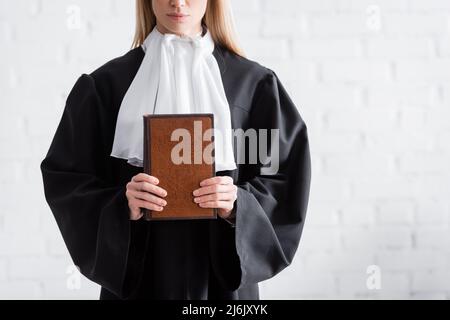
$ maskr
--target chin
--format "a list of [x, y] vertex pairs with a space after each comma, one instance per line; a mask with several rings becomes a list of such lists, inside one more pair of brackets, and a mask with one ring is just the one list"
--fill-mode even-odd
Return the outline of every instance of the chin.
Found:
[[182, 28], [178, 27], [179, 28], [173, 27], [175, 28], [169, 28], [167, 29], [171, 32], [170, 33], [180, 34], [184, 34], [186, 32], [185, 29], [186, 28]]

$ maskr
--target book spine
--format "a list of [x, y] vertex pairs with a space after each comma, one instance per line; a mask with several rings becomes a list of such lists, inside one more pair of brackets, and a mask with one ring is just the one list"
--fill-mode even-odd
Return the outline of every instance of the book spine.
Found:
[[[144, 141], [144, 173], [151, 175], [150, 168], [149, 145], [149, 141], [148, 141], [150, 133], [150, 118], [144, 115], [143, 118], [144, 124], [144, 128], [143, 132], [144, 136], [143, 142]], [[142, 208], [143, 216], [146, 221], [150, 221], [152, 217], [152, 211], [146, 208]]]

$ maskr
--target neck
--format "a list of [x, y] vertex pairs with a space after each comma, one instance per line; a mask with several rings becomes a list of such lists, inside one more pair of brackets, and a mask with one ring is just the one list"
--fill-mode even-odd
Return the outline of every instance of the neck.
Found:
[[177, 35], [181, 37], [185, 37], [187, 36], [191, 37], [195, 36], [199, 34], [204, 35], [204, 30], [202, 25], [200, 25], [190, 30], [186, 31], [177, 32], [173, 32], [169, 30], [160, 24], [158, 22], [156, 25], [157, 30], [162, 34], [173, 34]]

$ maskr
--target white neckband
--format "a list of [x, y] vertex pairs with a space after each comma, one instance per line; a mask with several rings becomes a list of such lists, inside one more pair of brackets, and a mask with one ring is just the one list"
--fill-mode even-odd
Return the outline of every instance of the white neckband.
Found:
[[155, 27], [145, 40], [142, 46], [145, 55], [137, 73], [123, 99], [118, 115], [114, 140], [111, 156], [128, 160], [128, 164], [143, 167], [143, 114], [214, 113], [215, 171], [232, 170], [237, 168], [234, 158], [232, 139], [232, 131], [230, 110], [223, 85], [219, 67], [213, 53], [215, 44], [208, 29], [204, 35], [200, 33], [193, 36], [180, 36], [168, 33], [163, 34]]

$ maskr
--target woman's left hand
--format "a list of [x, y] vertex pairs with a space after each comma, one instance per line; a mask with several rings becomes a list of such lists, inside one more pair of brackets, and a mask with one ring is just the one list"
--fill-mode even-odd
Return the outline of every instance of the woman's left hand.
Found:
[[194, 198], [194, 202], [198, 203], [200, 207], [207, 208], [219, 208], [218, 213], [220, 217], [225, 218], [229, 217], [233, 209], [234, 203], [237, 198], [237, 186], [233, 184], [233, 179], [228, 176], [215, 176], [201, 181], [200, 188], [193, 191]]

